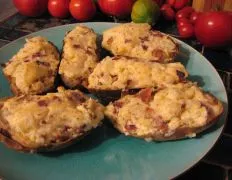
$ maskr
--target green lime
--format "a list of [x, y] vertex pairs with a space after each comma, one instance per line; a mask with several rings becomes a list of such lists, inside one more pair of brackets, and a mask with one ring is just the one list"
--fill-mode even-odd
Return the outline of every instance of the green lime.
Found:
[[131, 18], [133, 22], [138, 23], [145, 23], [154, 24], [158, 18], [160, 14], [160, 9], [158, 5], [155, 1], [151, 0], [137, 0], [134, 4], [132, 10]]

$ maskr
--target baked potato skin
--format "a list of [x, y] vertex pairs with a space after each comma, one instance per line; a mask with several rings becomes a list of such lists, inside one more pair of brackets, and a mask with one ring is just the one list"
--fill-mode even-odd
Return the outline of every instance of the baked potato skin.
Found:
[[[182, 64], [178, 63], [170, 63], [165, 65], [158, 63], [153, 63], [149, 62], [145, 63], [138, 60], [138, 58], [134, 58], [122, 56], [117, 56], [113, 57], [106, 57], [98, 64], [94, 70], [90, 75], [88, 79], [88, 90], [105, 102], [103, 103], [107, 105], [110, 101], [114, 101], [120, 98], [122, 94], [133, 93], [137, 92], [141, 89], [151, 87], [159, 89], [170, 84], [174, 84], [180, 82], [185, 82], [188, 75], [188, 73]], [[124, 75], [122, 75], [120, 71], [122, 67], [126, 70], [123, 71]]]
[[65, 148], [74, 144], [83, 138], [91, 132], [84, 132], [86, 133], [82, 135], [75, 139], [71, 139], [61, 143], [57, 144], [52, 144], [48, 146], [44, 146], [39, 148], [29, 148], [22, 145], [13, 139], [12, 139], [10, 134], [6, 131], [0, 128], [0, 142], [4, 143], [8, 148], [13, 149], [19, 152], [30, 153], [36, 153], [51, 152], [61, 150]]
[[113, 54], [116, 55], [135, 57], [140, 58], [140, 60], [147, 62], [150, 61], [154, 61], [163, 63], [170, 62], [174, 61], [175, 56], [179, 53], [179, 47], [178, 43], [174, 41], [171, 37], [158, 31], [151, 30], [151, 26], [145, 23], [137, 24], [139, 23], [125, 23], [107, 30], [103, 32], [103, 37], [102, 46]]
[[[72, 31], [67, 32], [63, 40], [62, 55], [61, 61], [59, 69], [59, 74], [65, 86], [72, 89], [79, 88], [87, 88], [87, 80], [88, 76], [93, 70], [99, 60], [99, 54], [97, 46], [97, 36], [95, 32], [91, 29], [82, 25], [78, 25]], [[85, 44], [83, 38], [87, 38]]]
[[[188, 134], [198, 134], [208, 129], [216, 123], [217, 123], [217, 119], [218, 119], [220, 115], [219, 115], [209, 122], [206, 126], [197, 128], [189, 128], [177, 129], [175, 133], [172, 135], [168, 137], [166, 137], [162, 134], [161, 133], [153, 134], [149, 134], [141, 136], [139, 136], [136, 134], [129, 134], [128, 136], [134, 137], [137, 138], [143, 139], [149, 142], [152, 141], [161, 141], [159, 142], [166, 141], [172, 141], [184, 139], [189, 138]], [[110, 116], [106, 117], [110, 120], [113, 125], [120, 133], [125, 134], [125, 133], [117, 123], [116, 120], [113, 120], [112, 117], [108, 117]]]
[[[60, 60], [60, 55], [57, 47], [53, 43], [42, 37], [36, 36], [28, 39], [25, 45], [11, 60], [4, 64], [3, 73], [4, 75], [10, 83], [10, 87], [13, 94], [17, 95], [26, 94], [43, 94], [50, 91], [54, 90], [57, 86], [56, 81], [58, 72], [58, 68]], [[28, 66], [27, 63], [32, 63], [37, 62], [33, 66], [37, 66], [38, 69], [35, 69], [33, 75], [35, 74], [34, 80], [29, 81], [28, 83], [26, 78], [32, 76], [31, 74], [25, 74], [30, 72], [25, 71], [24, 76], [17, 74], [16, 70], [19, 72], [19, 68], [23, 72], [23, 66], [17, 67], [17, 70], [12, 63], [17, 63], [25, 65], [24, 66]], [[34, 46], [38, 46], [31, 53], [30, 50]], [[39, 71], [45, 71], [43, 76], [40, 75]], [[46, 58], [41, 61], [40, 57]], [[13, 67], [15, 69], [13, 72]]]
[[94, 70], [90, 75], [88, 79], [88, 89], [110, 90], [129, 89], [141, 88], [154, 87], [162, 87], [184, 81], [188, 77], [188, 73], [186, 69], [182, 64], [178, 62], [174, 63], [163, 64], [155, 62], [142, 62], [137, 58], [133, 58], [125, 56], [117, 56], [113, 57], [105, 57], [102, 61], [98, 63]]
[[[209, 93], [204, 92], [192, 84], [188, 85], [184, 85], [183, 92], [187, 97], [193, 97], [193, 101], [192, 105], [188, 98], [176, 102], [167, 98], [174, 97], [177, 91], [173, 91], [174, 96], [167, 95], [162, 96], [169, 91], [166, 91], [164, 87], [163, 95], [159, 91], [155, 92], [150, 89], [144, 89], [132, 96], [127, 96], [109, 104], [106, 108], [105, 115], [120, 132], [126, 135], [144, 139], [148, 141], [154, 140], [155, 141], [165, 141], [181, 139], [189, 137], [195, 137], [199, 133], [212, 126], [217, 122], [219, 117], [223, 112], [223, 108], [222, 103]], [[137, 107], [138, 112], [135, 112], [131, 102], [135, 102], [134, 106], [141, 103], [143, 105]], [[157, 94], [165, 99], [157, 103]], [[184, 105], [180, 105], [180, 112], [178, 109], [178, 104], [175, 103], [181, 102]], [[173, 104], [173, 107], [168, 107], [167, 101], [171, 101], [170, 106]], [[128, 111], [133, 111], [131, 115], [128, 115]], [[160, 111], [158, 106], [165, 108]], [[134, 101], [133, 98], [142, 100]], [[123, 106], [127, 107], [122, 112]], [[182, 97], [182, 91], [180, 91], [180, 97]], [[166, 114], [171, 112], [171, 116]], [[191, 94], [194, 90], [195, 95]], [[170, 117], [172, 119], [167, 119], [166, 117]], [[138, 113], [143, 115], [139, 116], [138, 117]], [[196, 118], [194, 114], [200, 114], [196, 116]], [[187, 118], [191, 116], [191, 120]], [[196, 120], [192, 119], [194, 116]], [[178, 111], [175, 110], [176, 107]]]
[[[102, 124], [101, 121], [104, 117], [103, 110], [104, 112], [104, 107], [96, 101], [83, 95], [79, 90], [66, 90], [61, 89], [58, 93], [51, 93], [44, 96], [26, 95], [10, 98], [5, 98], [0, 101], [0, 141], [7, 145], [9, 147], [16, 150], [24, 152], [47, 152], [62, 149], [81, 139], [93, 129]], [[70, 112], [70, 117], [65, 117], [69, 114], [63, 113], [55, 114], [60, 108], [54, 109], [58, 104], [62, 104], [64, 112]], [[25, 109], [28, 112], [28, 108], [31, 109], [31, 112], [24, 115], [21, 120], [17, 113], [19, 111], [23, 113]], [[12, 109], [17, 103], [21, 104], [22, 108], [16, 106], [14, 110], [9, 110], [10, 106]], [[25, 122], [31, 116], [30, 113], [33, 114], [34, 119], [30, 120], [30, 122]], [[63, 123], [62, 117], [68, 118]], [[51, 129], [53, 132], [47, 132], [47, 128]], [[49, 114], [45, 116], [44, 112], [48, 112], [49, 110]], [[15, 127], [21, 129], [19, 132]], [[47, 138], [41, 141], [40, 138]], [[51, 100], [57, 101], [53, 103]], [[76, 121], [76, 117], [80, 116]], [[43, 108], [49, 108], [47, 110]], [[56, 119], [50, 119], [54, 117]], [[15, 117], [17, 121], [14, 121]], [[34, 134], [33, 136], [29, 135]], [[27, 106], [27, 108], [23, 107]], [[29, 130], [29, 134], [27, 134]]]

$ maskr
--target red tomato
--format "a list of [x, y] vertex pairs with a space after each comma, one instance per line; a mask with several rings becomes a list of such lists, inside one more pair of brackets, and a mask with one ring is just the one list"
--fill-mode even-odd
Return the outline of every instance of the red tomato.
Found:
[[108, 15], [110, 15], [118, 17], [123, 17], [127, 16], [131, 14], [132, 8], [134, 1], [132, 0], [98, 0], [98, 3], [100, 8], [102, 12]]
[[232, 43], [232, 16], [225, 12], [205, 12], [207, 13], [202, 13], [197, 20], [195, 24], [195, 30], [196, 38], [204, 45], [208, 47], [212, 47], [223, 46]]
[[169, 4], [165, 4], [160, 8], [162, 9], [160, 9], [162, 14], [164, 18], [164, 19], [169, 20], [174, 20], [175, 18], [175, 12], [171, 7]]
[[176, 0], [166, 0], [166, 4], [169, 4], [170, 6], [174, 6]]
[[195, 23], [201, 13], [199, 12], [194, 12], [196, 11], [192, 12], [191, 17], [190, 15], [190, 20], [192, 24], [196, 24]]
[[48, 0], [13, 0], [14, 4], [18, 10], [21, 14], [26, 16], [35, 17], [42, 15], [47, 9]]
[[178, 22], [178, 19], [183, 18], [189, 18], [191, 14], [194, 10], [192, 7], [188, 6], [186, 7], [185, 7], [177, 12], [176, 15], [176, 19]]
[[184, 26], [186, 24], [191, 24], [190, 20], [186, 18], [180, 18], [179, 20], [178, 18], [177, 24], [178, 28], [180, 26]]
[[189, 0], [176, 0], [173, 6], [175, 6], [173, 7], [177, 10], [184, 8], [186, 5], [187, 7], [187, 5], [189, 2]]
[[92, 1], [94, 0], [71, 0], [70, 4], [69, 5], [69, 9], [72, 16], [76, 19], [80, 21], [86, 21], [92, 19], [96, 12], [96, 7], [94, 2]]
[[188, 23], [187, 23], [182, 26], [178, 26], [178, 31], [181, 37], [184, 38], [189, 38], [194, 36], [194, 28], [192, 24]]
[[55, 17], [60, 18], [64, 18], [68, 16], [69, 14], [69, 4], [70, 0], [49, 0], [48, 5], [48, 9], [50, 14]]

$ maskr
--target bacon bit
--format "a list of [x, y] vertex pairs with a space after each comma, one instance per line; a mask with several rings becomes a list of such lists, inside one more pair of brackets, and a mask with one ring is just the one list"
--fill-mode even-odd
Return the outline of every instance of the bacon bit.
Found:
[[122, 108], [122, 107], [124, 103], [119, 101], [115, 101], [113, 104], [114, 107], [118, 108]]
[[107, 44], [110, 45], [111, 45], [113, 41], [113, 37], [111, 37], [107, 40]]
[[114, 82], [118, 80], [118, 76], [116, 75], [110, 75], [113, 81]]
[[116, 100], [113, 104], [114, 108], [113, 113], [116, 114], [119, 112], [119, 108], [122, 108], [123, 106], [123, 102], [117, 101]]
[[88, 126], [85, 124], [83, 124], [83, 125], [78, 128], [77, 127], [77, 132], [82, 134], [83, 133], [85, 132], [85, 128]]
[[51, 64], [47, 62], [37, 61], [35, 62], [39, 65], [41, 65], [49, 67], [50, 65]]
[[159, 128], [161, 131], [166, 132], [168, 131], [168, 125], [164, 122], [162, 117], [160, 116], [155, 116], [157, 117], [153, 117], [154, 123], [155, 121], [155, 126]]
[[164, 59], [164, 55], [165, 56], [163, 51], [159, 49], [155, 49], [152, 51], [152, 55], [157, 58], [158, 58], [158, 60]]
[[32, 58], [35, 58], [40, 57], [45, 55], [41, 54], [41, 52], [38, 52], [34, 54], [33, 53]]
[[43, 121], [42, 119], [41, 124], [47, 124], [47, 123], [44, 119]]
[[104, 84], [101, 82], [96, 83], [101, 86], [102, 85]]
[[7, 66], [5, 65], [7, 64], [3, 63], [1, 64], [0, 64], [2, 68], [5, 68]]
[[125, 127], [126, 130], [129, 131], [134, 131], [138, 128], [134, 125], [130, 124], [131, 125], [126, 124]]
[[25, 62], [29, 62], [31, 60], [27, 59], [25, 60], [23, 61]]
[[70, 36], [69, 38], [70, 40], [74, 40], [74, 38]]
[[48, 102], [44, 100], [41, 100], [37, 102], [39, 106], [48, 106]]
[[93, 69], [90, 67], [88, 67], [88, 71], [91, 72], [92, 72]]
[[88, 50], [92, 50], [95, 49], [89, 46], [87, 48]]
[[117, 114], [119, 112], [118, 109], [119, 108], [114, 108], [113, 110], [113, 114]]
[[148, 36], [144, 36], [146, 37], [140, 37], [140, 39], [143, 43], [144, 42], [149, 40]]
[[104, 73], [102, 71], [100, 74], [100, 77], [103, 77], [104, 75]]
[[185, 73], [178, 70], [176, 70], [177, 76], [178, 76], [180, 81], [185, 81]]
[[138, 93], [138, 97], [144, 102], [147, 103], [151, 100], [152, 96], [152, 92], [153, 92], [152, 88], [147, 88], [142, 90]]
[[154, 113], [155, 112], [152, 108], [148, 107], [147, 106], [146, 111], [149, 113]]
[[53, 71], [51, 70], [48, 71], [48, 76], [52, 76], [53, 75]]
[[0, 109], [2, 109], [4, 105], [1, 103], [0, 104]]
[[69, 100], [72, 101], [76, 102], [77, 103], [82, 103], [86, 101], [86, 99], [80, 94], [76, 92], [72, 92], [68, 97]]
[[124, 43], [125, 41], [125, 43], [129, 43], [133, 41], [130, 39], [125, 39]]
[[131, 80], [127, 80], [126, 85], [127, 87], [130, 86], [133, 81]]
[[74, 44], [73, 47], [77, 49], [80, 48], [81, 48], [81, 46], [76, 44]]
[[7, 75], [9, 76], [5, 76], [10, 80], [12, 79], [12, 76], [11, 75]]
[[88, 49], [87, 48], [86, 53], [89, 55], [93, 55], [93, 53]]
[[45, 82], [46, 77], [41, 77], [41, 79], [38, 79], [34, 82], [39, 82], [39, 81], [43, 83]]
[[184, 108], [185, 110], [186, 105], [184, 102], [181, 106], [182, 111]]
[[155, 111], [151, 108], [149, 107], [146, 108], [145, 118], [152, 118], [156, 117]]
[[54, 115], [52, 114], [48, 117], [50, 118], [54, 118]]
[[57, 96], [53, 96], [53, 100], [57, 100], [57, 101], [61, 102], [61, 98]]
[[113, 60], [117, 60], [121, 58], [120, 56], [116, 56], [111, 59]]
[[142, 45], [143, 50], [147, 50], [148, 48], [148, 46], [144, 45]]

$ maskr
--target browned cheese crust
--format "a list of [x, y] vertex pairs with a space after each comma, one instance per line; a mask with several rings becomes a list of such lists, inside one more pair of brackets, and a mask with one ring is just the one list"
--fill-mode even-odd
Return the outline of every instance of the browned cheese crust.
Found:
[[128, 95], [108, 105], [106, 109], [105, 114], [112, 122], [118, 130], [126, 135], [142, 138], [148, 141], [153, 140], [162, 141], [179, 139], [189, 137], [195, 137], [197, 133], [201, 132], [217, 122], [218, 118], [223, 112], [223, 104], [213, 96], [205, 92], [194, 84], [189, 82], [187, 83], [181, 83], [174, 85], [172, 85], [156, 92], [149, 88], [141, 90], [140, 92], [135, 95]]
[[42, 37], [38, 36], [39, 37], [34, 37], [26, 40], [26, 43], [22, 49], [9, 61], [5, 65], [3, 72], [6, 77], [9, 81], [13, 93], [17, 95], [22, 94], [42, 94], [47, 92], [54, 88], [55, 84], [55, 79], [57, 75], [59, 62], [60, 62], [59, 53], [56, 47], [50, 42], [46, 39]]
[[97, 36], [95, 32], [91, 29], [85, 26], [81, 25], [75, 27], [72, 31], [68, 32], [64, 39], [63, 44], [62, 60], [59, 69], [59, 75], [60, 73], [62, 79], [66, 86], [70, 88], [74, 88], [83, 86], [86, 87], [87, 85], [87, 79], [89, 75], [93, 70], [97, 63], [99, 59], [97, 49]]
[[112, 28], [107, 30], [103, 32], [103, 40], [102, 45], [105, 49], [110, 50], [112, 54], [117, 55], [127, 56], [140, 58], [141, 61], [172, 62], [179, 51], [178, 44], [170, 37], [158, 31], [152, 31], [151, 26], [145, 23], [125, 23]]
[[106, 57], [99, 63], [97, 65], [93, 72], [90, 75], [88, 79], [88, 89], [98, 91], [104, 91], [130, 89], [137, 89], [150, 87], [161, 88], [171, 84], [174, 84], [185, 81], [188, 74], [187, 70], [185, 68], [180, 62], [174, 63], [163, 64], [154, 62], [143, 62], [136, 58], [127, 57], [121, 56], [117, 56], [115, 57]]
[[104, 107], [96, 101], [83, 95], [79, 90], [65, 90], [60, 88], [58, 93], [50, 93], [46, 95], [23, 95], [2, 100], [0, 103], [0, 140], [10, 147], [20, 151], [36, 152], [39, 151], [48, 151], [63, 148], [78, 140], [85, 135], [91, 130], [101, 124], [101, 122], [104, 117]]

